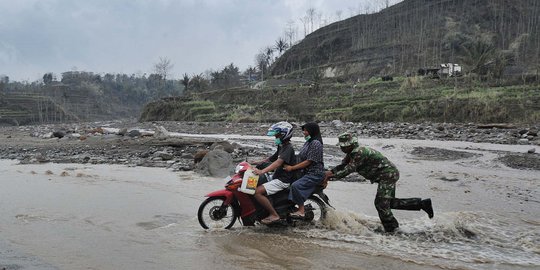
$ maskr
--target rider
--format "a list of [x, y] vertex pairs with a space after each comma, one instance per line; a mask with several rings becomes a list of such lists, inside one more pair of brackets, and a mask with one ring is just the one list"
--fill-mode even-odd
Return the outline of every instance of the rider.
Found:
[[374, 203], [385, 231], [392, 232], [399, 227], [399, 223], [392, 214], [391, 209], [410, 210], [424, 210], [431, 219], [434, 215], [432, 205], [430, 199], [412, 198], [403, 199], [395, 198], [395, 193], [396, 183], [399, 178], [399, 172], [395, 165], [379, 152], [371, 148], [359, 145], [357, 137], [349, 133], [344, 133], [339, 135], [337, 144], [346, 155], [341, 164], [326, 172], [326, 177], [342, 178], [355, 171], [373, 183], [378, 183], [377, 192]]
[[264, 224], [268, 224], [276, 221], [280, 219], [279, 215], [273, 207], [270, 201], [265, 195], [271, 195], [289, 187], [290, 183], [294, 182], [294, 173], [283, 171], [283, 166], [287, 164], [291, 165], [295, 164], [296, 159], [294, 150], [290, 141], [293, 131], [293, 126], [287, 122], [280, 122], [272, 125], [268, 130], [267, 136], [275, 136], [275, 143], [277, 146], [277, 150], [273, 155], [261, 162], [272, 162], [270, 165], [263, 169], [254, 168], [253, 173], [260, 175], [275, 170], [271, 180], [261, 185], [257, 188], [254, 196], [259, 203], [270, 213], [269, 216], [260, 221]]

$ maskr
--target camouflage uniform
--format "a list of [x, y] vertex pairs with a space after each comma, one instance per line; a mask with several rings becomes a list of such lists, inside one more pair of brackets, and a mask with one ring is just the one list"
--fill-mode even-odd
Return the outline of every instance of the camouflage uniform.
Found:
[[[371, 148], [367, 147], [359, 146], [356, 138], [349, 133], [345, 133], [338, 136], [339, 141], [338, 146], [345, 147], [354, 145], [354, 149], [346, 155], [341, 164], [331, 170], [335, 178], [342, 178], [353, 172], [357, 172], [372, 183], [378, 183], [377, 192], [374, 203], [385, 231], [389, 232], [393, 231], [400, 225], [392, 214], [391, 209], [414, 210], [422, 210], [423, 203], [421, 198], [411, 198], [403, 199], [395, 198], [395, 193], [396, 183], [399, 178], [399, 172], [395, 165], [379, 152]], [[431, 200], [428, 205], [431, 209]]]

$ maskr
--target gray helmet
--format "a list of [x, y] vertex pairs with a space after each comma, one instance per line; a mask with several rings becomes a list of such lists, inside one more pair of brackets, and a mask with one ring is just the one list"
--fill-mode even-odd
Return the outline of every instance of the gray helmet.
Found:
[[346, 132], [344, 133], [343, 133], [338, 136], [338, 142], [337, 146], [342, 147], [347, 147], [352, 145], [357, 146], [358, 146], [358, 138], [350, 133]]

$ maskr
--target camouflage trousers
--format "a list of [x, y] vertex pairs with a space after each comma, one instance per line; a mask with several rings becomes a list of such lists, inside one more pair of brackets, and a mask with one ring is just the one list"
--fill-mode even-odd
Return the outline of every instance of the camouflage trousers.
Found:
[[397, 172], [381, 174], [374, 182], [378, 182], [377, 192], [374, 203], [382, 224], [386, 232], [392, 232], [400, 225], [393, 215], [391, 209], [410, 210], [421, 210], [421, 198], [395, 198], [396, 183], [399, 178], [399, 172]]

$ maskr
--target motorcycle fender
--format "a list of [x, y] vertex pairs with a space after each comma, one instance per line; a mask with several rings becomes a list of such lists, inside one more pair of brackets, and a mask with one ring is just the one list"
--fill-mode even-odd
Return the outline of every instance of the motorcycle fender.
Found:
[[225, 189], [217, 191], [215, 191], [210, 193], [205, 196], [208, 197], [224, 197], [225, 199], [224, 205], [230, 205], [232, 202], [234, 198], [234, 194], [230, 191]]

